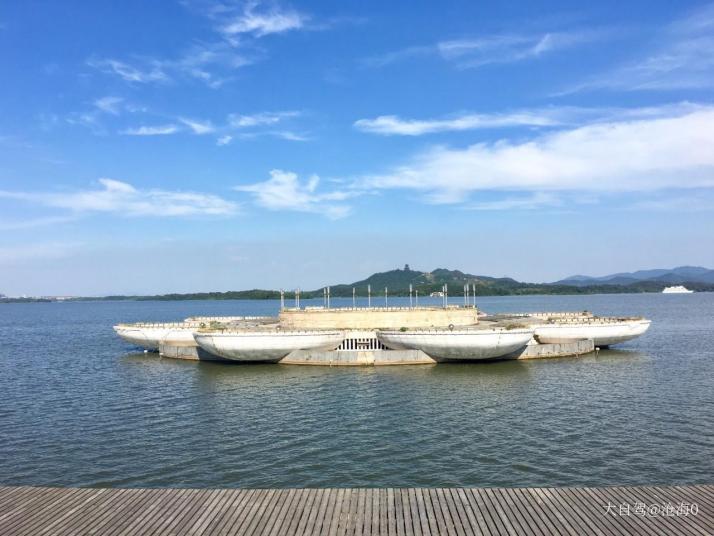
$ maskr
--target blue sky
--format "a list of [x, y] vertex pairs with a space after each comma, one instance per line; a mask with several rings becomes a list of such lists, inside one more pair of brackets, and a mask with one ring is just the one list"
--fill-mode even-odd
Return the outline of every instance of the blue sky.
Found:
[[550, 281], [576, 273], [599, 274], [640, 268], [694, 264], [714, 266], [714, 102], [714, 4], [702, 2], [605, 1], [592, 4], [564, 2], [236, 2], [205, 0], [155, 2], [14, 2], [0, 7], [0, 292], [10, 295], [186, 292], [251, 288], [310, 287], [354, 280], [408, 263], [415, 269], [451, 268], [530, 281]]

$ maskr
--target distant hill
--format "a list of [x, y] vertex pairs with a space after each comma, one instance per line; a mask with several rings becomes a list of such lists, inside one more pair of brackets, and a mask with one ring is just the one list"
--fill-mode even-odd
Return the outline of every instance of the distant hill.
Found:
[[[554, 294], [600, 294], [661, 292], [664, 287], [673, 284], [684, 284], [694, 291], [714, 291], [714, 270], [698, 267], [680, 267], [672, 269], [645, 270], [599, 277], [576, 275], [554, 283], [534, 283], [520, 282], [508, 277], [497, 278], [441, 268], [426, 272], [413, 270], [407, 265], [403, 268], [373, 274], [367, 278], [356, 282], [330, 285], [331, 297], [351, 297], [353, 287], [359, 296], [366, 296], [368, 284], [374, 297], [381, 296], [386, 286], [390, 296], [408, 296], [409, 284], [422, 296], [441, 290], [444, 284], [448, 285], [450, 297], [463, 296], [463, 285], [468, 284], [475, 285], [475, 295], [480, 296]], [[159, 300], [163, 301], [188, 300], [265, 299], [277, 299], [281, 296], [279, 290], [261, 289], [221, 292], [209, 292], [139, 296], [120, 295], [88, 298], [70, 298], [63, 301], [114, 300]], [[311, 290], [301, 290], [301, 298], [319, 298], [323, 296], [323, 288]], [[47, 298], [0, 298], [0, 302], [37, 301], [55, 301]], [[286, 299], [291, 299], [295, 296], [292, 290], [285, 292]]]
[[661, 284], [714, 284], [714, 270], [695, 266], [681, 266], [670, 269], [654, 269], [629, 272], [617, 273], [599, 277], [595, 277], [580, 275], [575, 275], [552, 284], [558, 285], [588, 286], [605, 284], [624, 286], [644, 282], [649, 282]]

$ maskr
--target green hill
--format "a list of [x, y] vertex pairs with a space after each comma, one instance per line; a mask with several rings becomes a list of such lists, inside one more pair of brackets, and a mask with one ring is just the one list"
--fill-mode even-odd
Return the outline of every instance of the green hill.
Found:
[[[660, 292], [669, 282], [650, 279], [626, 284], [610, 284], [602, 282], [591, 282], [587, 285], [578, 284], [578, 280], [553, 283], [526, 283], [517, 281], [511, 278], [496, 278], [440, 268], [427, 272], [413, 270], [407, 265], [403, 268], [373, 274], [365, 279], [351, 283], [330, 285], [331, 297], [351, 297], [354, 288], [358, 296], [366, 296], [369, 284], [374, 297], [382, 295], [386, 286], [390, 296], [408, 296], [409, 285], [422, 296], [441, 290], [444, 284], [448, 285], [450, 297], [462, 296], [464, 284], [475, 285], [475, 294], [479, 296], [557, 294], [603, 294]], [[109, 296], [94, 298], [76, 298], [72, 300], [159, 300], [163, 301], [184, 300], [270, 299], [278, 299], [281, 293], [276, 290], [254, 289], [237, 291], [155, 295], [151, 296]], [[687, 287], [696, 291], [714, 291], [714, 283], [694, 282], [685, 282]], [[323, 288], [301, 291], [301, 297], [305, 299], [323, 297]], [[0, 302], [33, 301], [52, 301], [47, 299], [29, 298], [24, 299], [8, 298], [0, 298]], [[286, 300], [294, 297], [293, 290], [285, 293]]]

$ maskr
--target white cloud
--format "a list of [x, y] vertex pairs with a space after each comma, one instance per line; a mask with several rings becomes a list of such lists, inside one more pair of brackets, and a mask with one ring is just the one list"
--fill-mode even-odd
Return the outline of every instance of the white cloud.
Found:
[[244, 34], [250, 34], [256, 37], [262, 37], [268, 35], [281, 33], [302, 28], [307, 20], [306, 16], [294, 11], [282, 10], [276, 7], [261, 12], [257, 12], [258, 2], [250, 2], [245, 5], [243, 12], [239, 15], [234, 16], [220, 28], [221, 32], [229, 36]]
[[107, 113], [113, 115], [117, 115], [120, 113], [122, 105], [124, 99], [120, 97], [111, 96], [107, 96], [95, 100], [93, 104], [96, 108], [102, 112]]
[[300, 112], [296, 111], [280, 111], [278, 112], [262, 112], [248, 115], [232, 114], [228, 115], [228, 122], [231, 127], [236, 128], [246, 128], [260, 126], [273, 125], [281, 122], [287, 119], [296, 117], [300, 115]]
[[[14, 231], [28, 229], [33, 229], [39, 227], [53, 226], [74, 221], [78, 218], [70, 216], [71, 217], [53, 217], [39, 218], [16, 221], [0, 221], [0, 231]], [[0, 192], [0, 197], [3, 197], [2, 192]]]
[[546, 54], [602, 39], [607, 32], [600, 30], [583, 30], [568, 32], [553, 32], [534, 34], [499, 34], [470, 38], [442, 41], [432, 45], [411, 46], [406, 48], [363, 60], [364, 65], [379, 67], [396, 62], [417, 57], [434, 56], [449, 62], [462, 69], [475, 68], [490, 64], [511, 63], [540, 57]]
[[212, 42], [195, 42], [176, 58], [156, 58], [146, 57], [135, 59], [130, 62], [113, 59], [91, 58], [86, 64], [104, 73], [117, 76], [127, 82], [144, 84], [157, 83], [166, 83], [181, 79], [197, 80], [212, 88], [218, 88], [228, 81], [236, 69], [253, 63], [253, 59], [247, 56], [244, 51], [229, 43], [221, 40]]
[[686, 102], [655, 107], [627, 108], [606, 107], [602, 108], [591, 108], [568, 106], [554, 106], [487, 114], [469, 113], [454, 114], [443, 118], [421, 119], [404, 119], [394, 115], [386, 115], [371, 119], [360, 119], [354, 123], [354, 127], [364, 132], [382, 135], [396, 135], [417, 136], [439, 132], [505, 128], [510, 127], [559, 127], [598, 122], [609, 122], [628, 119], [666, 117], [702, 110], [702, 106]]
[[347, 216], [350, 211], [350, 206], [340, 203], [356, 194], [345, 191], [336, 191], [321, 193], [317, 191], [320, 180], [318, 176], [312, 175], [306, 182], [301, 182], [295, 173], [278, 170], [271, 170], [269, 180], [249, 185], [234, 187], [236, 191], [248, 192], [252, 194], [257, 205], [272, 210], [285, 210], [316, 213], [321, 214], [331, 219], [337, 219]]
[[129, 128], [122, 131], [121, 133], [126, 135], [139, 136], [167, 135], [176, 133], [180, 130], [176, 124], [167, 124], [166, 125], [146, 126], [142, 126], [134, 128]]
[[654, 35], [651, 52], [620, 66], [608, 73], [602, 73], [583, 82], [558, 93], [562, 95], [585, 91], [603, 89], [610, 90], [639, 91], [714, 88], [714, 43], [714, 4], [709, 4], [691, 12], [686, 16], [674, 22]]
[[525, 111], [503, 114], [465, 114], [448, 118], [420, 120], [404, 119], [394, 115], [386, 115], [371, 119], [361, 119], [354, 122], [354, 127], [365, 132], [384, 135], [398, 135], [417, 136], [430, 133], [449, 131], [456, 131], [497, 128], [517, 126], [551, 126], [560, 124], [561, 120], [558, 116], [562, 114], [560, 109], [537, 111]]
[[121, 61], [113, 59], [98, 59], [94, 58], [87, 61], [88, 65], [103, 72], [118, 76], [128, 82], [139, 83], [162, 82], [166, 82], [169, 78], [166, 74], [156, 62], [144, 69], [138, 68]]
[[229, 144], [232, 140], [232, 136], [228, 135], [225, 135], [220, 137], [216, 140], [216, 144], [219, 146], [224, 146]]
[[14, 199], [50, 207], [69, 210], [76, 213], [87, 212], [98, 212], [137, 216], [154, 216], [231, 215], [239, 209], [237, 204], [215, 195], [195, 192], [171, 191], [159, 189], [138, 189], [128, 183], [108, 178], [99, 179], [100, 188], [65, 193], [43, 192], [20, 192], [0, 191], [0, 198]]
[[714, 188], [714, 107], [702, 106], [693, 111], [674, 113], [668, 117], [645, 118], [597, 123], [538, 135], [531, 140], [514, 142], [506, 140], [472, 145], [466, 148], [434, 147], [418, 155], [409, 162], [384, 174], [369, 176], [357, 182], [356, 186], [367, 188], [407, 188], [423, 192], [432, 203], [456, 203], [466, 201], [474, 191], [517, 191], [536, 192], [559, 191], [600, 193], [652, 191], [669, 188]]
[[495, 211], [500, 210], [535, 210], [549, 207], [562, 206], [562, 200], [557, 196], [552, 193], [537, 192], [524, 196], [510, 196], [505, 198], [492, 201], [482, 201], [469, 204], [465, 208], [473, 210]]
[[215, 127], [211, 123], [210, 121], [202, 121], [191, 119], [183, 118], [179, 118], [180, 122], [189, 127], [194, 134], [202, 135], [211, 133], [215, 131]]

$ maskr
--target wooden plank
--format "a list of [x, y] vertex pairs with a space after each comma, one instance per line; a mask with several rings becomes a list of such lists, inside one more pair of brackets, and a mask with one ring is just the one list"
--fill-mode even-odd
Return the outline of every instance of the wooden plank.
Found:
[[286, 520], [285, 530], [279, 534], [293, 534], [297, 535], [304, 534], [308, 522], [309, 516], [314, 506], [315, 501], [319, 499], [319, 490], [315, 489], [303, 489], [298, 497], [298, 501], [293, 510], [293, 514], [291, 518]]
[[235, 520], [234, 524], [231, 526], [229, 534], [249, 534], [249, 528], [254, 520], [257, 512], [269, 491], [264, 489], [258, 489], [248, 498], [244, 507], [241, 511], [239, 516]]
[[[0, 487], [0, 535], [75, 534], [118, 536], [122, 534], [187, 534], [267, 536], [327, 534], [357, 536], [396, 536], [530, 534], [542, 536], [574, 534], [613, 536], [625, 533], [643, 536], [651, 534], [681, 534], [685, 536], [703, 536], [714, 534], [714, 519], [711, 508], [714, 486], [656, 486], [589, 488], [444, 488], [281, 490], [104, 489]], [[619, 508], [619, 504], [670, 505], [676, 508], [679, 503], [699, 504], [698, 515], [665, 516], [613, 515], [606, 512], [608, 502]]]
[[33, 504], [32, 510], [23, 510], [22, 515], [17, 516], [14, 520], [6, 524], [5, 527], [10, 533], [19, 535], [24, 534], [30, 534], [34, 536], [35, 533], [41, 530], [44, 525], [49, 522], [66, 509], [80, 503], [91, 490], [85, 489], [74, 489], [67, 493], [63, 493], [63, 490], [57, 488], [52, 490], [52, 498], [50, 503], [42, 504], [36, 509]]
[[276, 506], [273, 514], [268, 521], [261, 533], [271, 536], [277, 536], [285, 533], [280, 531], [282, 526], [285, 522], [286, 518], [291, 518], [294, 513], [294, 504], [299, 500], [299, 496], [302, 490], [292, 488], [283, 490], [283, 495], [280, 504]]
[[597, 533], [606, 536], [616, 536], [612, 529], [612, 526], [602, 521], [602, 518], [605, 512], [602, 510], [599, 511], [593, 507], [593, 505], [583, 501], [582, 497], [576, 493], [574, 493], [572, 488], [562, 488], [558, 490], [565, 501], [573, 507], [585, 521], [589, 528]]
[[313, 501], [313, 505], [309, 513], [303, 534], [307, 535], [320, 534], [322, 523], [329, 499], [329, 490], [323, 489], [319, 489]]
[[593, 526], [589, 521], [580, 514], [579, 510], [566, 500], [560, 490], [551, 488], [540, 488], [540, 492], [550, 500], [552, 507], [558, 511], [567, 522], [568, 526], [572, 528], [576, 534], [590, 533], [604, 536], [602, 532], [597, 526]]
[[[50, 507], [53, 501], [59, 500], [63, 491], [55, 488], [42, 488], [44, 489], [31, 490], [27, 494], [23, 489], [21, 498], [15, 502], [11, 508], [6, 509], [5, 513], [2, 519], [2, 526], [8, 533], [15, 527], [28, 523], [38, 510], [41, 512], [45, 509]], [[69, 490], [63, 494], [73, 493], [73, 490]]]
[[[675, 527], [679, 530], [683, 530], [694, 536], [711, 536], [712, 532], [701, 525], [694, 516], [668, 516], [660, 515], [664, 525]], [[656, 504], [663, 506], [669, 503], [672, 507], [676, 509], [680, 495], [674, 490], [669, 488], [665, 489], [661, 488], [639, 487], [631, 493], [638, 493], [648, 497], [650, 504]], [[623, 488], [626, 490], [631, 490], [631, 488]]]
[[524, 514], [516, 503], [515, 498], [507, 490], [495, 488], [491, 489], [495, 500], [501, 502], [512, 517], [512, 521], [516, 527], [519, 534], [533, 534], [543, 536], [542, 532], [537, 524], [533, 523], [532, 519]]
[[205, 499], [210, 490], [190, 490], [183, 508], [179, 509], [174, 508], [170, 513], [170, 521], [160, 529], [159, 534], [177, 534], [181, 532], [185, 526], [189, 523], [196, 513], [203, 505]]
[[491, 488], [485, 488], [481, 491], [484, 493], [486, 500], [490, 501], [490, 506], [493, 512], [496, 514], [503, 525], [507, 534], [514, 536], [518, 536], [518, 528], [511, 522], [511, 517], [501, 506], [496, 496]]
[[76, 526], [80, 524], [85, 515], [93, 515], [97, 500], [104, 494], [113, 495], [110, 490], [104, 489], [94, 489], [95, 493], [88, 494], [83, 501], [70, 508], [66, 509], [58, 516], [52, 519], [50, 523], [44, 524], [42, 528], [37, 534], [56, 534], [68, 531], [76, 532]]
[[560, 531], [556, 527], [548, 514], [546, 509], [542, 507], [542, 500], [540, 497], [533, 493], [531, 488], [517, 488], [513, 491], [520, 496], [528, 508], [528, 513], [530, 516], [539, 520], [538, 524], [546, 527], [546, 534], [560, 534]]
[[453, 493], [457, 494], [462, 508], [469, 521], [471, 529], [471, 534], [478, 535], [485, 534], [489, 536], [490, 532], [483, 517], [478, 509], [474, 510], [472, 503], [465, 489], [461, 488], [454, 488]]
[[[160, 530], [162, 526], [166, 524], [167, 520], [173, 520], [170, 514], [175, 511], [180, 512], [183, 510], [178, 507], [182, 498], [187, 494], [187, 490], [183, 489], [174, 489], [169, 493], [165, 493], [165, 499], [149, 512], [149, 514], [144, 520], [141, 527], [143, 532], [147, 534], [152, 534], [156, 531]], [[144, 499], [140, 497], [140, 502]]]
[[[606, 491], [606, 488], [583, 488], [583, 492], [591, 500], [593, 504], [598, 505], [605, 511], [609, 504], [614, 504], [617, 508], [623, 501], [610, 492]], [[615, 515], [608, 513], [607, 518], [621, 533], [624, 529], [627, 533], [636, 535], [641, 533], [640, 526], [627, 516]]]
[[450, 492], [444, 488], [437, 488], [437, 495], [441, 504], [444, 517], [447, 524], [447, 529], [450, 529], [452, 534], [456, 536], [465, 536], [465, 532], [462, 525], [459, 513], [454, 504]]
[[281, 490], [273, 489], [268, 489], [263, 495], [260, 501], [256, 505], [250, 518], [244, 528], [245, 534], [253, 534], [264, 519], [264, 516], [271, 511]]
[[487, 526], [489, 534], [496, 535], [504, 533], [504, 531], [500, 530], [488, 509], [483, 496], [479, 493], [479, 489], [475, 488], [468, 488], [467, 498], [470, 496], [470, 504], [474, 512], [478, 512], [477, 516], [485, 522]]
[[271, 518], [278, 515], [280, 508], [288, 497], [289, 490], [281, 489], [275, 489], [270, 497], [266, 499], [263, 509], [259, 511], [255, 526], [251, 531], [252, 534], [265, 534], [266, 529], [269, 525]]
[[349, 491], [344, 488], [337, 488], [334, 506], [330, 518], [328, 531], [325, 533], [330, 536], [337, 536], [338, 532], [340, 518], [343, 514], [343, 502], [349, 499], [346, 492]]
[[330, 525], [338, 496], [338, 490], [333, 488], [326, 490], [326, 501], [324, 505], [324, 510], [320, 513], [322, 514], [318, 519], [319, 522], [316, 525], [314, 533], [326, 536], [329, 532]]
[[234, 525], [240, 527], [240, 520], [245, 514], [245, 510], [251, 505], [257, 490], [251, 489], [247, 490], [238, 490], [236, 498], [232, 504], [230, 512], [218, 524], [216, 528], [218, 535], [223, 536], [230, 534], [235, 534], [239, 529], [234, 529]]

